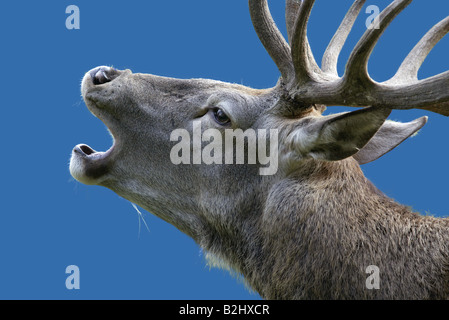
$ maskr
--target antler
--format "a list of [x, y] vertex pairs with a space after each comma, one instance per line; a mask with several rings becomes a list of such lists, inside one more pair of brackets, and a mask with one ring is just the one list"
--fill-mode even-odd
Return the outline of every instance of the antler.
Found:
[[351, 106], [375, 106], [393, 109], [409, 109], [416, 108], [428, 110], [449, 116], [449, 71], [423, 80], [418, 80], [418, 72], [426, 57], [434, 47], [449, 31], [449, 16], [432, 28], [421, 40], [404, 60], [394, 77], [384, 82], [377, 82], [371, 78], [368, 72], [368, 61], [378, 41], [386, 29], [396, 16], [410, 4], [413, 0], [394, 0], [378, 17], [378, 28], [368, 28], [353, 50], [348, 60], [344, 75], [340, 78], [337, 71], [337, 63], [342, 48], [366, 0], [356, 0], [350, 8], [324, 54], [321, 69], [316, 63], [307, 39], [307, 25], [315, 0], [286, 0], [286, 15], [288, 34], [291, 45], [291, 49], [274, 23], [268, 8], [267, 0], [249, 0], [250, 10], [253, 24], [263, 44], [276, 63], [281, 73], [283, 82], [290, 98], [300, 106], [316, 104]]
[[292, 62], [290, 48], [273, 20], [266, 0], [249, 0], [249, 5], [251, 17], [255, 30], [261, 42], [276, 64], [284, 80], [291, 80], [294, 74], [294, 68]]

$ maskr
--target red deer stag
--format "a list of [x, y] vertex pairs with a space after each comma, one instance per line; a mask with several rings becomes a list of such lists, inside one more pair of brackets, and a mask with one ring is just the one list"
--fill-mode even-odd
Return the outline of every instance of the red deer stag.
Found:
[[[337, 73], [338, 56], [366, 0], [355, 0], [324, 54], [321, 67], [316, 63], [307, 39], [307, 27], [314, 0], [287, 0], [286, 11], [289, 45], [273, 22], [266, 0], [249, 0], [251, 18], [258, 36], [280, 71], [281, 77], [274, 88], [258, 90], [239, 85], [201, 79], [182, 80], [118, 70], [108, 67], [97, 67], [86, 74], [82, 83], [82, 94], [89, 110], [106, 124], [114, 138], [113, 146], [107, 152], [98, 152], [83, 144], [73, 148], [70, 172], [79, 182], [104, 186], [173, 225], [194, 239], [214, 260], [243, 275], [248, 285], [267, 299], [436, 299], [449, 297], [449, 220], [420, 215], [387, 197], [365, 178], [359, 165], [376, 159], [394, 148], [421, 128], [427, 121], [426, 116], [407, 124], [386, 120], [393, 109], [418, 108], [449, 116], [449, 72], [418, 81], [418, 71], [429, 52], [449, 30], [449, 17], [433, 27], [408, 55], [393, 78], [379, 84], [368, 75], [367, 64], [374, 47], [389, 24], [412, 0], [395, 0], [379, 14], [377, 28], [368, 28], [351, 53], [342, 76]], [[361, 107], [351, 112], [322, 116], [325, 106]], [[366, 271], [380, 271], [380, 289], [370, 290]]]

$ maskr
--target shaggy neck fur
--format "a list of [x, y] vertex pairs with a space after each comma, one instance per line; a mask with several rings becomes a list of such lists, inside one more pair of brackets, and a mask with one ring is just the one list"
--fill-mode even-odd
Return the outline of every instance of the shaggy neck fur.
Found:
[[[420, 215], [386, 197], [365, 178], [356, 161], [351, 158], [340, 162], [327, 162], [307, 161], [295, 172], [271, 185], [261, 198], [255, 196], [247, 199], [244, 210], [240, 211], [237, 219], [206, 227], [208, 236], [200, 241], [201, 246], [223, 261], [231, 268], [244, 276], [247, 283], [264, 298], [271, 299], [421, 299], [447, 298], [449, 291], [448, 271], [449, 265], [449, 224], [447, 220]], [[366, 267], [376, 265], [380, 271], [380, 290], [370, 290], [366, 288]]]

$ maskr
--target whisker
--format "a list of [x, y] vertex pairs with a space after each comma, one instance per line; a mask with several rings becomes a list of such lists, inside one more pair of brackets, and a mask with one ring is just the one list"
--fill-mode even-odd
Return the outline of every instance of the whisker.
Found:
[[142, 220], [145, 226], [148, 231], [149, 232], [150, 232], [149, 228], [144, 218], [142, 213], [141, 212], [134, 203], [131, 203], [135, 210], [137, 211], [139, 220], [139, 236], [140, 238], [141, 224], [141, 220]]

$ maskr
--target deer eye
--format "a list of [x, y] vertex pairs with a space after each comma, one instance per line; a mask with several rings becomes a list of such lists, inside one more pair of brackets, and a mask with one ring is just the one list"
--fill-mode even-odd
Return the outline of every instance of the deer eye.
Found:
[[213, 115], [216, 122], [221, 125], [224, 125], [230, 122], [230, 119], [222, 109], [216, 108], [217, 109], [213, 109]]

